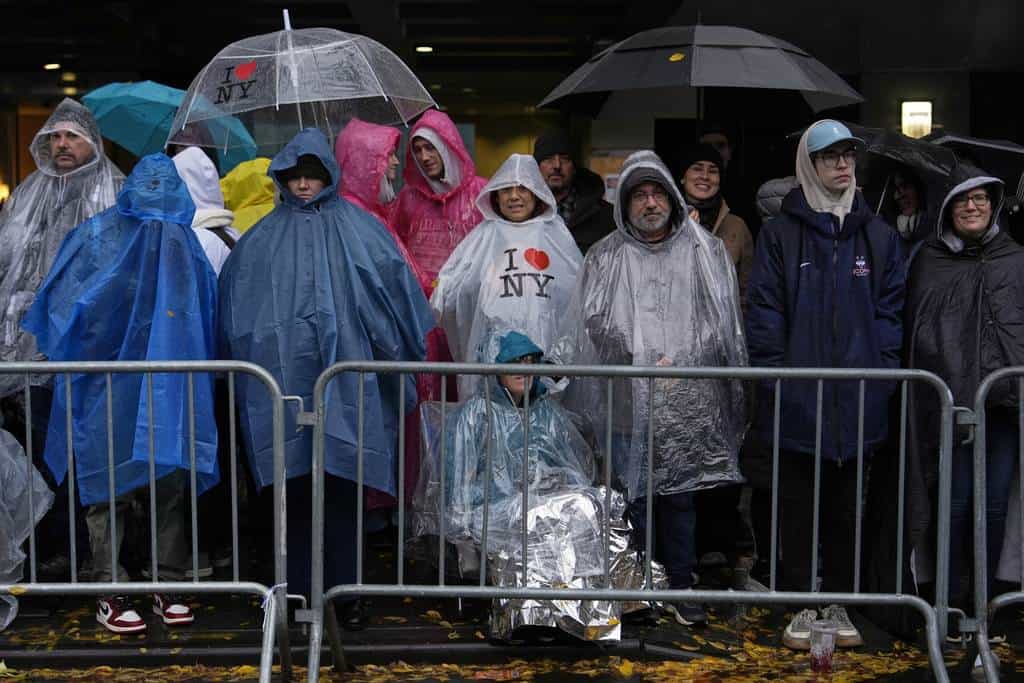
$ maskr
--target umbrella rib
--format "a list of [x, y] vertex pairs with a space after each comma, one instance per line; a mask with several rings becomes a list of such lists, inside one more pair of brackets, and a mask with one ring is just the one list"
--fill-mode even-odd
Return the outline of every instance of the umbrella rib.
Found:
[[361, 43], [356, 43], [356, 48], [359, 55], [365, 63], [370, 74], [373, 78], [381, 94], [385, 101], [389, 101], [389, 98], [376, 74], [370, 64], [366, 56], [363, 52]]

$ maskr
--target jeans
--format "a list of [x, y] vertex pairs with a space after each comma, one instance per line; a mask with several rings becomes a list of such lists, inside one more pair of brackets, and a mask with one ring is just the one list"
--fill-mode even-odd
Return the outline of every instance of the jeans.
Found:
[[[1019, 432], [1016, 413], [994, 409], [986, 412], [986, 524], [988, 585], [990, 592], [998, 565], [1005, 529], [1010, 489], [1017, 466]], [[966, 562], [970, 567], [973, 550], [968, 544], [972, 538], [973, 502], [973, 443], [956, 446], [953, 451], [950, 523], [949, 599], [953, 601], [962, 598], [962, 575]]]

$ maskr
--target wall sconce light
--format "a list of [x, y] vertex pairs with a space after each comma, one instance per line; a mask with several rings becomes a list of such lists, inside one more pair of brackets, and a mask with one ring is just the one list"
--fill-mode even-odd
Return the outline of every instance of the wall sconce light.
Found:
[[4, 202], [9, 198], [10, 194], [10, 189], [8, 185], [0, 180], [0, 203]]
[[901, 132], [905, 135], [912, 138], [920, 138], [932, 133], [932, 121], [933, 101], [901, 101]]

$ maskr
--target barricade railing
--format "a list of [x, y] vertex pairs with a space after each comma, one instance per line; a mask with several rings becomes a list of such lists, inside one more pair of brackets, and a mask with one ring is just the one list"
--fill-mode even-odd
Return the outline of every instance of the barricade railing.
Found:
[[[531, 587], [526, 583], [527, 545], [528, 476], [522, 478], [523, 587], [486, 586], [486, 553], [482, 553], [479, 585], [445, 585], [444, 454], [440, 455], [441, 504], [437, 585], [409, 584], [404, 577], [406, 527], [405, 474], [405, 440], [419, 435], [405, 435], [405, 376], [425, 375], [510, 375], [509, 365], [454, 363], [374, 362], [340, 362], [325, 370], [315, 382], [312, 413], [299, 422], [314, 425], [312, 481], [312, 562], [309, 646], [309, 682], [317, 681], [325, 625], [335, 667], [345, 670], [346, 662], [332, 600], [339, 597], [381, 596], [427, 598], [650, 601], [685, 601], [712, 604], [804, 605], [901, 606], [916, 610], [924, 619], [928, 658], [936, 680], [948, 681], [940, 644], [946, 633], [947, 612], [949, 492], [954, 411], [952, 395], [945, 383], [932, 373], [915, 370], [804, 368], [690, 368], [668, 367], [515, 365], [514, 375], [568, 378], [596, 377], [606, 382], [608, 419], [602, 440], [606, 447], [603, 478], [606, 493], [611, 491], [612, 416], [615, 408], [613, 389], [615, 380], [647, 381], [647, 491], [653, 491], [653, 432], [655, 380], [729, 380], [773, 382], [772, 507], [769, 592], [657, 589], [651, 581], [653, 496], [647, 494], [643, 589], [615, 589], [607, 582], [609, 501], [604, 506], [605, 587], [595, 589]], [[821, 511], [823, 389], [825, 383], [843, 381], [858, 397], [857, 492], [853, 592], [817, 592], [818, 548]], [[861, 593], [862, 515], [863, 511], [865, 390], [867, 382], [899, 383], [900, 414], [899, 445], [899, 496], [895, 591], [888, 593]], [[779, 480], [781, 409], [785, 381], [816, 381], [817, 393], [810, 587], [806, 592], [776, 590], [776, 559], [779, 554]], [[397, 580], [395, 584], [363, 583], [364, 523], [363, 519], [365, 382], [366, 375], [399, 375], [397, 470], [398, 509]], [[937, 527], [936, 602], [934, 607], [918, 596], [903, 592], [905, 495], [908, 410], [908, 389], [911, 384], [925, 385], [936, 393], [940, 413], [939, 436], [940, 490]], [[355, 584], [324, 586], [324, 511], [324, 464], [326, 424], [340, 417], [328, 415], [325, 399], [329, 382], [345, 372], [358, 376], [356, 450], [357, 498]], [[483, 509], [483, 548], [487, 548], [487, 526], [492, 455], [488, 438]], [[446, 382], [441, 383], [441, 449], [445, 442]], [[524, 397], [524, 442], [529, 444], [529, 391]], [[490, 412], [490, 382], [481, 382]], [[523, 468], [525, 473], [529, 461], [526, 447]]]
[[[1024, 366], [1004, 368], [992, 373], [983, 380], [975, 394], [974, 413], [966, 422], [974, 425], [973, 464], [973, 538], [974, 561], [973, 565], [975, 610], [973, 623], [975, 627], [978, 650], [986, 680], [990, 682], [1000, 681], [999, 663], [992, 650], [989, 640], [990, 623], [1000, 609], [1015, 604], [1024, 603], [1024, 541], [1017, 539], [1021, 577], [1021, 589], [997, 596], [989, 602], [988, 593], [988, 579], [989, 573], [987, 527], [987, 468], [989, 449], [987, 415], [992, 391], [1000, 386], [1010, 389], [1010, 396], [1016, 398], [1017, 461], [1016, 465], [1020, 484], [1024, 484], [1024, 394]], [[1020, 534], [1024, 535], [1024, 505], [1020, 505], [1020, 518]], [[1018, 491], [1024, 492], [1024, 485]]]
[[[22, 583], [0, 584], [0, 593], [16, 596], [44, 595], [89, 596], [156, 593], [215, 594], [247, 594], [259, 597], [264, 611], [259, 681], [270, 683], [275, 645], [279, 648], [279, 661], [286, 676], [292, 670], [286, 615], [286, 547], [282, 530], [285, 524], [284, 408], [282, 392], [269, 372], [254, 364], [230, 361], [116, 361], [112, 362], [16, 362], [0, 364], [0, 375], [24, 375], [26, 460], [29, 509], [34, 512], [32, 467], [33, 461], [33, 384], [39, 384], [41, 376], [63, 377], [63, 396], [66, 406], [65, 415], [51, 418], [65, 420], [66, 438], [69, 557], [70, 581], [39, 582], [36, 534], [32, 512], [28, 516], [28, 567]], [[273, 548], [275, 586], [240, 580], [238, 514], [238, 454], [235, 415], [236, 376], [242, 375], [263, 385], [272, 409], [274, 480], [274, 531]], [[162, 374], [187, 375], [189, 481], [181, 485], [191, 491], [191, 530], [192, 580], [161, 581], [158, 560], [156, 451], [154, 445], [154, 403], [153, 376]], [[230, 467], [232, 543], [232, 581], [200, 580], [198, 536], [195, 375], [226, 377], [230, 404], [230, 427], [226, 436], [230, 442]], [[114, 375], [143, 375], [140, 397], [144, 394], [148, 405], [149, 526], [151, 559], [150, 582], [119, 581], [116, 476], [114, 469]], [[110, 558], [92, 557], [93, 569], [110, 561], [110, 582], [92, 582], [79, 580], [76, 516], [78, 510], [72, 380], [83, 375], [105, 376], [107, 477], [109, 494]]]

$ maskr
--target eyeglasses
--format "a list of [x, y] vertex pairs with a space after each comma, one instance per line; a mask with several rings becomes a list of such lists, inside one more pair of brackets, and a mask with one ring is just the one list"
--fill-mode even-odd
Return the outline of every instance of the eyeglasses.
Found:
[[537, 361], [535, 355], [526, 355], [514, 360], [515, 363], [520, 364], [535, 364]]
[[972, 202], [976, 208], [981, 209], [987, 208], [991, 202], [990, 196], [987, 193], [979, 192], [959, 198], [953, 200], [952, 205], [953, 209], [967, 209], [968, 203]]
[[646, 204], [648, 199], [653, 199], [660, 204], [668, 204], [668, 194], [663, 190], [657, 189], [651, 192], [639, 191], [634, 191], [630, 196], [630, 201], [635, 204]]
[[821, 152], [816, 155], [816, 158], [821, 161], [826, 168], [832, 169], [837, 167], [840, 158], [845, 161], [847, 165], [855, 165], [857, 157], [857, 152], [855, 148], [850, 148], [842, 152], [832, 150]]

